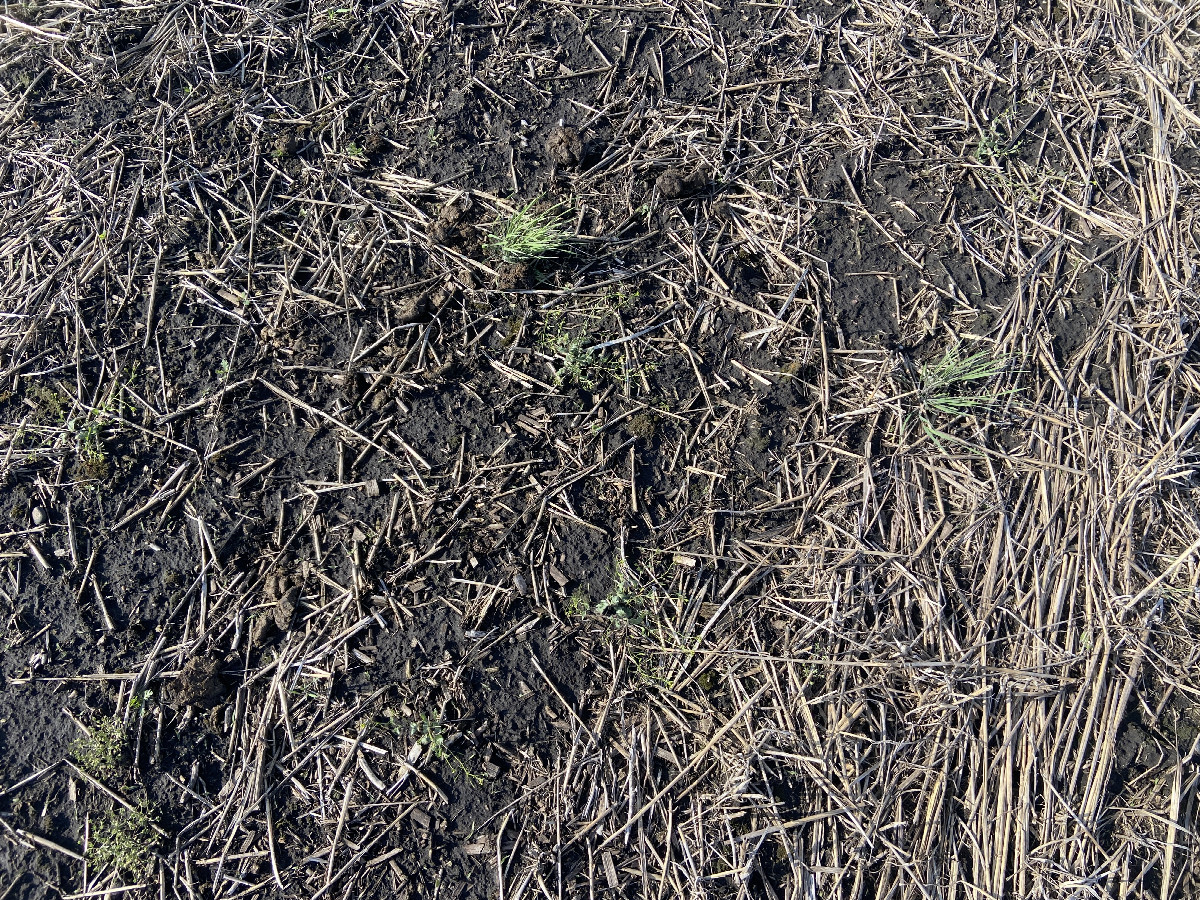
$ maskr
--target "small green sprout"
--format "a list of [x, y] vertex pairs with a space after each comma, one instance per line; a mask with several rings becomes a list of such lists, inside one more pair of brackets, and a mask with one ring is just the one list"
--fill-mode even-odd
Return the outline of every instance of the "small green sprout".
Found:
[[986, 384], [1005, 370], [1008, 364], [1008, 357], [983, 351], [963, 355], [959, 344], [954, 344], [941, 357], [922, 366], [920, 370], [920, 384], [917, 392], [919, 405], [916, 415], [925, 433], [936, 441], [940, 438], [951, 439], [945, 432], [934, 425], [936, 418], [953, 418], [991, 410], [1008, 391], [998, 392], [984, 389]]
[[507, 263], [523, 263], [542, 259], [567, 248], [571, 240], [560, 204], [540, 212], [534, 210], [537, 198], [524, 205], [503, 223], [502, 227], [491, 236], [485, 245], [487, 251]]
[[595, 613], [635, 623], [653, 598], [653, 591], [640, 585], [636, 577], [627, 564], [619, 561], [615, 564], [613, 586], [608, 595], [594, 607]]
[[66, 397], [53, 389], [34, 382], [26, 388], [26, 395], [35, 403], [35, 411], [33, 421], [37, 424], [62, 425], [67, 417], [68, 401]]
[[102, 480], [108, 476], [110, 468], [102, 432], [111, 420], [120, 416], [123, 408], [121, 401], [115, 395], [100, 406], [89, 410], [81, 421], [75, 418], [69, 419], [66, 424], [67, 430], [76, 434], [76, 449], [78, 461], [76, 472], [82, 478], [92, 480]]
[[148, 869], [157, 844], [157, 838], [152, 817], [148, 807], [144, 805], [139, 808], [116, 807], [91, 828], [86, 849], [86, 857], [89, 863], [99, 869], [110, 867], [122, 873], [136, 877], [145, 873]]
[[82, 771], [99, 779], [112, 775], [121, 765], [127, 743], [127, 734], [119, 717], [113, 716], [99, 719], [91, 729], [90, 734], [79, 738], [70, 746], [70, 755]]
[[574, 384], [588, 391], [595, 391], [606, 377], [618, 377], [620, 368], [616, 361], [604, 357], [602, 353], [592, 349], [586, 333], [579, 329], [573, 330], [567, 326], [563, 311], [551, 311], [542, 334], [541, 343], [544, 350], [562, 359], [555, 374], [556, 386]]
[[469, 781], [478, 784], [483, 782], [483, 776], [471, 770], [463, 759], [449, 747], [450, 741], [446, 735], [446, 728], [440, 720], [427, 714], [421, 714], [419, 718], [410, 724], [410, 734], [423, 746], [427, 749], [428, 754], [449, 766], [450, 770], [460, 774]]
[[574, 383], [587, 390], [594, 390], [599, 384], [599, 376], [603, 374], [604, 367], [600, 365], [595, 353], [588, 348], [585, 341], [578, 337], [562, 336], [547, 346], [563, 360], [555, 376], [556, 385], [560, 385]]
[[975, 152], [975, 156], [978, 161], [985, 162], [998, 163], [1016, 154], [1020, 148], [1020, 143], [1007, 138], [1001, 129], [1002, 124], [1012, 125], [1013, 113], [1009, 111], [991, 122], [986, 132], [983, 132]]
[[423, 713], [419, 718], [410, 724], [410, 734], [423, 746], [427, 748], [428, 753], [437, 759], [443, 761], [448, 760], [451, 755], [447, 745], [445, 733], [445, 727], [440, 720]]
[[711, 693], [719, 686], [721, 681], [720, 676], [716, 671], [710, 669], [700, 674], [696, 679], [696, 682], [705, 693]]
[[573, 618], [582, 618], [588, 614], [590, 610], [590, 605], [587, 598], [582, 589], [577, 588], [569, 597], [565, 606], [565, 610], [568, 617]]

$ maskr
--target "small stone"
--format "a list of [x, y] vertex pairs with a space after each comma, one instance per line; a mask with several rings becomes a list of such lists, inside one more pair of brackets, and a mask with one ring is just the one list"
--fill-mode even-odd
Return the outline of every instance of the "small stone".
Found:
[[31, 519], [34, 526], [40, 526], [45, 525], [49, 518], [47, 510], [43, 507], [39, 506], [34, 506], [31, 511]]

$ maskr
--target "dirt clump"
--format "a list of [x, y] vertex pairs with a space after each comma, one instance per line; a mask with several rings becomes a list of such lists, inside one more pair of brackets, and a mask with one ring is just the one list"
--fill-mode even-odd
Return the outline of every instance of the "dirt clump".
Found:
[[175, 704], [181, 709], [192, 706], [208, 709], [213, 707], [227, 695], [227, 689], [220, 675], [225, 660], [213, 654], [204, 654], [191, 657], [175, 680], [172, 686], [172, 694]]
[[659, 175], [655, 181], [655, 187], [659, 195], [666, 200], [674, 200], [683, 199], [694, 195], [703, 189], [708, 181], [703, 172], [697, 171], [686, 175], [677, 169], [671, 168]]
[[475, 205], [469, 193], [445, 202], [438, 208], [435, 218], [429, 228], [429, 236], [438, 243], [448, 246], [460, 246], [474, 241], [476, 236], [470, 215]]
[[553, 128], [546, 141], [546, 153], [556, 165], [565, 168], [577, 168], [584, 162], [586, 149], [585, 144], [579, 133], [573, 128], [562, 126]]
[[505, 291], [519, 290], [527, 286], [532, 272], [530, 265], [523, 262], [506, 262], [499, 265], [493, 285], [496, 290]]

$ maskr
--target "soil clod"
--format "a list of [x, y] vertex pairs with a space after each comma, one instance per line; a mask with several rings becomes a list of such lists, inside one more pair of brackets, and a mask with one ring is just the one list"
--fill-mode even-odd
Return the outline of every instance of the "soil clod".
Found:
[[662, 198], [668, 200], [677, 200], [692, 196], [704, 188], [707, 180], [702, 173], [697, 172], [687, 175], [676, 169], [669, 169], [658, 176], [655, 182], [655, 188]]
[[529, 264], [522, 262], [504, 262], [498, 267], [496, 277], [493, 283], [494, 289], [502, 291], [509, 291], [518, 290], [526, 287], [532, 274], [532, 269]]
[[546, 151], [548, 155], [555, 164], [564, 168], [577, 168], [584, 162], [585, 144], [578, 132], [574, 128], [560, 126], [554, 128], [550, 133], [546, 141]]
[[189, 659], [172, 685], [173, 700], [180, 709], [192, 706], [208, 709], [213, 707], [226, 696], [227, 690], [220, 676], [223, 660], [212, 654], [196, 655]]
[[460, 245], [473, 240], [475, 236], [470, 214], [476, 205], [468, 193], [446, 202], [439, 207], [434, 220], [429, 229], [430, 237], [436, 242], [450, 246]]

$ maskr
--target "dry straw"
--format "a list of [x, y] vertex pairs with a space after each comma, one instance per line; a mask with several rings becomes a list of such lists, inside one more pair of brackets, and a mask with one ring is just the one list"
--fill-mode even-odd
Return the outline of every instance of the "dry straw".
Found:
[[[359, 4], [343, 17], [206, 2], [107, 9], [130, 26], [110, 41], [86, 4], [43, 4], [39, 16], [0, 16], [0, 393], [18, 392], [0, 431], [4, 478], [56, 499], [96, 497], [67, 421], [98, 423], [85, 450], [110, 461], [130, 492], [5, 536], [3, 600], [53, 571], [97, 632], [124, 628], [127, 601], [98, 578], [113, 543], [134, 532], [192, 556], [153, 636], [116, 673], [52, 673], [105, 683], [141, 772], [163, 765], [173, 730], [200, 726], [219, 766], [166, 775], [173, 811], [148, 892], [186, 898], [434, 896], [432, 868], [506, 898], [1173, 898], [1195, 896], [1198, 702], [1196, 436], [1200, 392], [1195, 353], [1197, 234], [1195, 7], [1142, 0], [1067, 0], [1050, 4], [757, 4], [751, 30], [733, 27], [742, 5], [580, 2], [490, 6], [466, 23], [424, 3]], [[445, 43], [464, 73], [460, 89], [500, 118], [586, 78], [586, 100], [559, 105], [605, 136], [602, 152], [560, 186], [602, 235], [504, 309], [476, 237], [430, 238], [434, 208], [472, 188], [479, 229], [507, 208], [467, 172], [417, 172], [451, 142], [422, 83]], [[110, 80], [112, 66], [154, 102], [137, 106], [138, 140], [103, 122], [77, 145], [40, 127], [38, 98]], [[570, 616], [555, 540], [571, 528], [609, 547], [637, 587], [637, 616], [610, 616], [598, 595]], [[507, 744], [466, 715], [471, 673], [501, 653], [556, 741]], [[616, 367], [560, 416], [553, 355], [537, 349], [537, 329], [553, 307]], [[457, 408], [485, 408], [512, 418], [504, 449], [482, 454], [466, 427], [445, 446], [423, 445], [403, 426], [414, 405], [444, 389]], [[192, 318], [217, 329], [230, 360], [192, 397], [175, 394], [171, 350]], [[60, 840], [17, 822], [3, 832], [14, 853], [46, 852], [73, 866], [59, 892], [97, 898], [118, 883]], [[331, 471], [313, 478], [281, 446], [247, 458], [229, 422], [327, 441]], [[503, 260], [520, 261], [562, 248], [560, 224], [523, 207], [495, 240]], [[843, 300], [868, 282], [888, 298], [883, 336], [850, 333]], [[541, 19], [579, 26], [568, 63], [514, 37]], [[875, 263], [849, 273], [815, 251], [833, 222]], [[392, 639], [436, 618], [447, 649], [397, 660]], [[694, 195], [642, 202], [667, 169], [712, 175]], [[537, 188], [519, 150], [495, 144], [506, 195]], [[450, 822], [476, 776], [491, 784], [486, 816]], [[189, 659], [217, 660], [191, 682], [197, 706], [168, 702]], [[368, 167], [347, 168], [342, 151], [386, 123]], [[120, 459], [125, 446], [151, 447], [164, 462], [144, 477]], [[678, 100], [673, 84], [712, 71], [712, 89]], [[898, 160], [916, 186], [893, 197], [886, 160]], [[655, 448], [664, 488], [646, 485], [644, 448]], [[952, 441], [924, 439], [910, 427], [914, 410]], [[66, 774], [52, 767], [10, 788], [25, 793]], [[662, 371], [679, 377], [680, 397], [653, 395]], [[429, 726], [419, 741], [384, 713]], [[202, 142], [229, 131], [245, 154]], [[49, 671], [24, 669], [13, 690]], [[368, 682], [389, 665], [395, 683]]]

